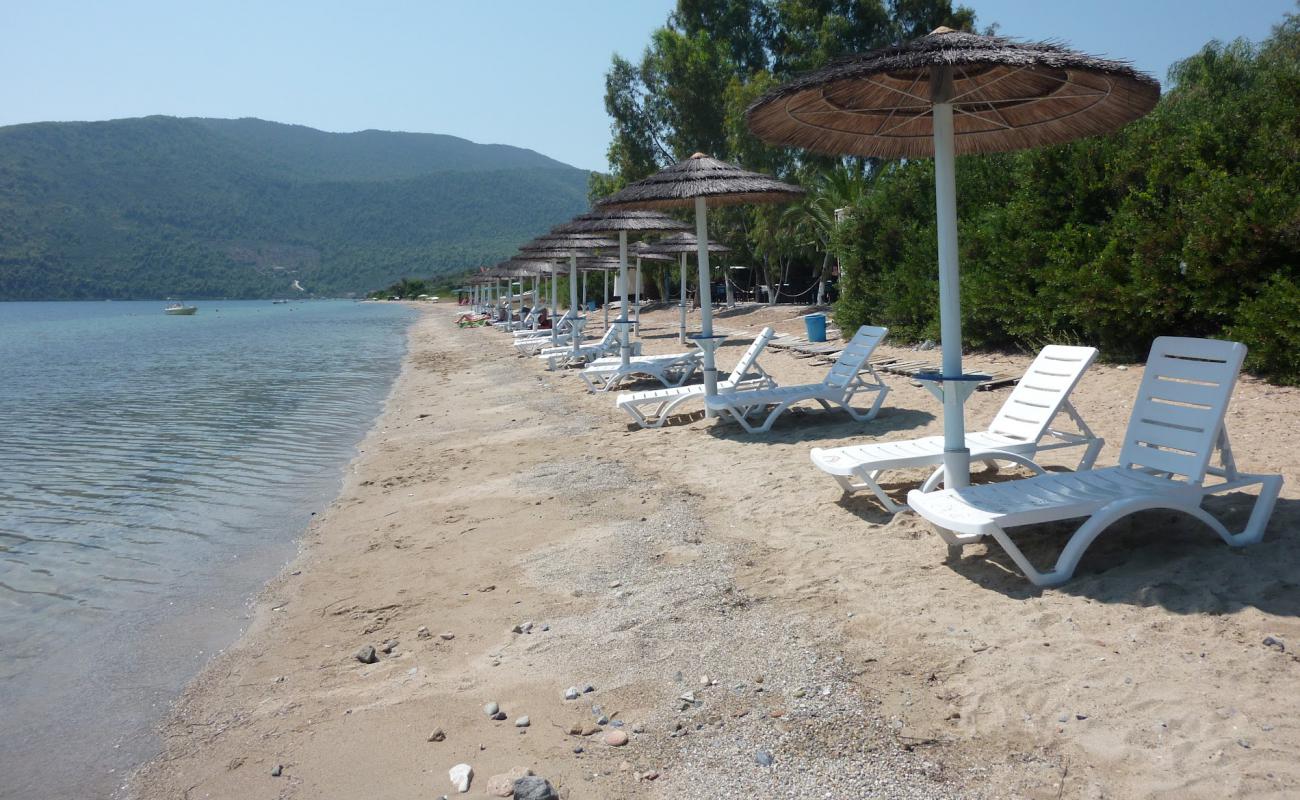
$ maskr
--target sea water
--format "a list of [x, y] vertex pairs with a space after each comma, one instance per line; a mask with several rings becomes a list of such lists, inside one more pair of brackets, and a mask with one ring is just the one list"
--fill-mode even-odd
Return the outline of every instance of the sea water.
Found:
[[248, 619], [248, 599], [294, 555], [297, 537], [338, 491], [346, 465], [376, 417], [399, 369], [412, 312], [398, 305], [346, 301], [208, 301], [191, 317], [163, 315], [163, 302], [0, 303], [0, 797], [97, 797], [111, 795], [135, 765], [157, 753], [156, 725], [180, 690], [215, 653], [232, 642]]

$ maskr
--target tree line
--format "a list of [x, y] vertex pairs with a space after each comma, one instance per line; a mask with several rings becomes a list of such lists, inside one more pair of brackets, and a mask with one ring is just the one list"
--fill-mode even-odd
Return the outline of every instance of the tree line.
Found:
[[[1108, 359], [1140, 358], [1156, 335], [1224, 336], [1247, 343], [1250, 369], [1277, 382], [1300, 383], [1300, 51], [1300, 16], [1287, 14], [1264, 42], [1211, 42], [1169, 70], [1163, 96], [1153, 113], [1113, 134], [1031, 151], [958, 158], [958, 203], [966, 345], [984, 348], [1036, 348], [1047, 341], [1097, 344]], [[835, 58], [923, 35], [939, 25], [977, 31], [974, 10], [934, 0], [681, 0], [636, 62], [616, 54], [606, 76], [605, 104], [611, 118], [610, 175], [593, 175], [589, 194], [595, 200], [698, 151], [797, 182], [809, 191], [802, 202], [786, 207], [748, 206], [711, 214], [711, 234], [733, 247], [732, 263], [752, 264], [768, 285], [819, 286], [799, 299], [817, 303], [837, 264], [840, 271], [835, 318], [847, 330], [865, 322], [887, 325], [904, 341], [938, 337], [933, 161], [834, 159], [764, 145], [747, 132], [743, 110], [769, 87]]]

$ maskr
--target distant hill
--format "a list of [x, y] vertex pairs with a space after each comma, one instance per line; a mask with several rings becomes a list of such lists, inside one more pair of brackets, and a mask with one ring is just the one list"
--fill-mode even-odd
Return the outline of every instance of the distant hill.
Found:
[[401, 278], [445, 274], [508, 256], [519, 243], [584, 209], [588, 173], [523, 148], [478, 144], [452, 136], [374, 131], [340, 134], [252, 119], [229, 120], [152, 117], [101, 122], [25, 124], [0, 128], [0, 299], [60, 299], [154, 297], [262, 297], [288, 295], [295, 280], [315, 295], [356, 295]]

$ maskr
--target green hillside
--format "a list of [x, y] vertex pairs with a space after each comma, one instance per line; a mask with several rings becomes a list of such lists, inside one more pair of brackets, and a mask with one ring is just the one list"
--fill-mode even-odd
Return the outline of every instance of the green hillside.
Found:
[[403, 276], [446, 274], [509, 255], [518, 243], [585, 208], [587, 173], [525, 149], [473, 143], [450, 136], [369, 131], [341, 135], [263, 121], [151, 117], [91, 123], [38, 123], [0, 128], [0, 299], [60, 299], [183, 296], [265, 297], [289, 294], [294, 281], [317, 296], [359, 294]]

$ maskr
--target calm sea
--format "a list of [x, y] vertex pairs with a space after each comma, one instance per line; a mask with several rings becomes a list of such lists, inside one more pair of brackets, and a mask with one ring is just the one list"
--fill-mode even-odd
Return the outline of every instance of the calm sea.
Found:
[[248, 618], [247, 600], [295, 554], [297, 536], [338, 491], [347, 462], [378, 413], [400, 366], [412, 312], [397, 305], [310, 300], [277, 306], [267, 301], [208, 301], [194, 317], [165, 317], [162, 302], [0, 303], [0, 797], [103, 797], [120, 785], [132, 767], [157, 752], [153, 727], [177, 693], [214, 653], [232, 642]]

